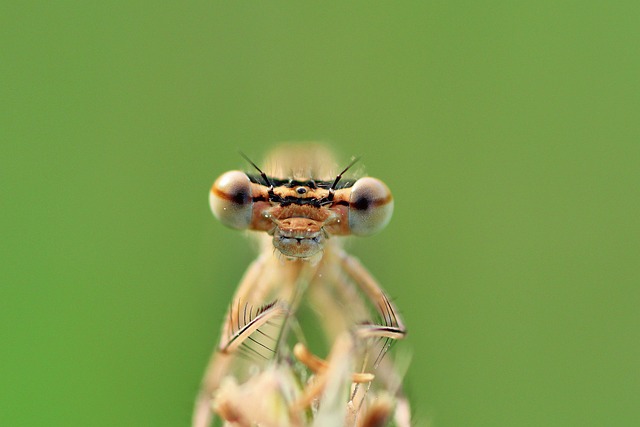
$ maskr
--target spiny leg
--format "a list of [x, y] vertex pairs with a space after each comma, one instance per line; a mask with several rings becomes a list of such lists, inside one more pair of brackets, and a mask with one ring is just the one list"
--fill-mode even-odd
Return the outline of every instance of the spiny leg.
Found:
[[264, 254], [251, 264], [243, 278], [224, 318], [221, 340], [210, 362], [204, 378], [202, 388], [197, 400], [194, 415], [193, 427], [209, 427], [212, 418], [210, 402], [213, 392], [217, 390], [223, 377], [229, 375], [237, 355], [244, 355], [262, 362], [269, 360], [277, 355], [279, 346], [286, 340], [291, 318], [306, 286], [316, 269], [307, 263], [293, 262], [286, 264], [287, 268], [278, 265], [279, 274], [274, 275], [274, 264], [283, 262], [270, 254]]
[[[237, 304], [232, 303], [225, 317], [225, 322], [222, 328], [222, 337], [219, 344], [212, 354], [203, 378], [200, 391], [196, 399], [192, 421], [192, 427], [208, 427], [211, 423], [213, 415], [211, 409], [211, 398], [214, 391], [219, 387], [221, 379], [227, 374], [230, 366], [235, 357], [235, 352], [223, 350], [234, 344], [234, 329], [235, 319], [240, 319], [240, 313]], [[234, 297], [234, 301], [241, 301], [250, 293], [260, 287], [260, 278], [269, 259], [264, 255], [252, 262], [242, 279]], [[262, 288], [260, 293], [267, 293]]]
[[[405, 414], [408, 410], [408, 403], [399, 388], [400, 381], [392, 363], [388, 361], [383, 363], [384, 356], [393, 342], [406, 336], [406, 328], [394, 305], [386, 295], [376, 280], [356, 258], [342, 252], [339, 255], [342, 268], [365, 295], [380, 317], [380, 323], [362, 324], [357, 326], [356, 335], [363, 339], [373, 338], [384, 341], [380, 350], [373, 362], [374, 370], [382, 363], [384, 368], [379, 374], [391, 393], [395, 393], [398, 400], [394, 417], [398, 425], [403, 427], [410, 425]], [[361, 407], [371, 383], [369, 383], [366, 390], [362, 390], [359, 384], [355, 384], [351, 399], [355, 401], [357, 395], [361, 396], [359, 407]]]
[[[357, 333], [361, 338], [367, 338], [371, 337], [384, 338], [386, 343], [383, 352], [386, 352], [389, 343], [393, 340], [401, 339], [406, 336], [406, 329], [402, 320], [399, 315], [395, 306], [386, 295], [379, 284], [362, 264], [354, 257], [348, 255], [344, 252], [341, 252], [340, 257], [341, 267], [356, 284], [368, 299], [381, 319], [380, 323], [363, 324], [358, 326]], [[380, 355], [373, 364], [376, 366], [380, 363], [381, 357]]]

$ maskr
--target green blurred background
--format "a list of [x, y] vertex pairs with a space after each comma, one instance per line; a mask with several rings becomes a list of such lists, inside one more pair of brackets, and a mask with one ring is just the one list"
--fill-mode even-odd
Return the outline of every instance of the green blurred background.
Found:
[[280, 2], [22, 1], [0, 6], [0, 123], [2, 219], [0, 286], [0, 426], [186, 426], [203, 368], [217, 338], [221, 318], [239, 278], [254, 255], [240, 233], [222, 227], [209, 213], [207, 194], [212, 181], [225, 170], [245, 167], [239, 148], [257, 160], [278, 141], [327, 141], [344, 160], [361, 153], [369, 174], [385, 179], [396, 197], [396, 213], [389, 227], [381, 234], [349, 245], [382, 282], [405, 316], [411, 335], [395, 349], [413, 349], [413, 363], [406, 379], [418, 424], [439, 427], [478, 426], [640, 426], [640, 6], [639, 2], [549, 1], [513, 2]]

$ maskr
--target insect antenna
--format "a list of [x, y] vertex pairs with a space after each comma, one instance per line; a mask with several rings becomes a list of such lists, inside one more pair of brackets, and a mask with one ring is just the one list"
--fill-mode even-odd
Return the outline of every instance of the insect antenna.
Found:
[[332, 185], [329, 190], [328, 200], [330, 201], [334, 199], [335, 190], [344, 173], [346, 173], [354, 164], [360, 160], [360, 157], [355, 157], [344, 170], [337, 175]]
[[268, 192], [270, 199], [278, 198], [274, 192], [274, 187], [273, 183], [267, 175], [245, 154], [241, 151], [239, 151], [239, 154], [259, 172], [262, 178], [268, 186]]

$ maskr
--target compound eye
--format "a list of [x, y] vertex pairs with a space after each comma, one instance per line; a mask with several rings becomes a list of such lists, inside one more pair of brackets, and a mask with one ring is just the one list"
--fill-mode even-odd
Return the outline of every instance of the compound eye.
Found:
[[393, 198], [389, 189], [383, 182], [377, 179], [369, 177], [365, 177], [356, 181], [351, 190], [349, 208], [349, 224], [351, 232], [356, 235], [367, 235], [375, 233], [379, 231], [387, 225], [393, 213]]
[[240, 171], [229, 171], [220, 176], [213, 185], [209, 196], [210, 206], [213, 213], [223, 224], [229, 227], [239, 229], [245, 229], [250, 225], [252, 218], [252, 202], [251, 183], [248, 176], [244, 173]]

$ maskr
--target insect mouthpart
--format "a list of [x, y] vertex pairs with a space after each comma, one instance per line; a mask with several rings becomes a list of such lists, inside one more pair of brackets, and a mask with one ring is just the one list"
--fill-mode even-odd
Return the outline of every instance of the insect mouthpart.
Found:
[[278, 222], [273, 235], [273, 245], [282, 253], [287, 256], [298, 258], [307, 258], [312, 256], [319, 252], [323, 248], [325, 237], [322, 228], [322, 223], [309, 218], [296, 217], [286, 219]]

